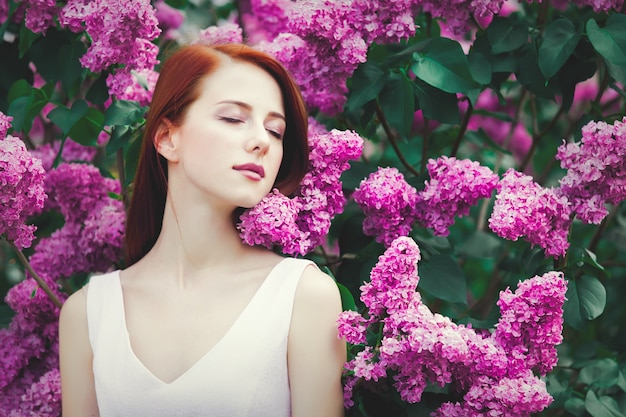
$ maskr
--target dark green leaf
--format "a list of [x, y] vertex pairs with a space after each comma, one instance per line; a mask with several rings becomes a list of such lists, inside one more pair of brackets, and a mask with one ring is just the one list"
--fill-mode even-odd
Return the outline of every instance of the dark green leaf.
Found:
[[413, 88], [412, 90], [411, 81], [403, 74], [395, 73], [390, 76], [380, 93], [379, 98], [380, 105], [389, 124], [399, 132], [402, 137], [406, 137], [410, 132], [415, 110], [414, 105]]
[[514, 51], [528, 42], [529, 30], [528, 24], [524, 21], [509, 17], [504, 18], [500, 17], [496, 17], [492, 22], [487, 29], [487, 36], [491, 44], [491, 51], [495, 54]]
[[351, 93], [346, 104], [347, 109], [351, 110], [362, 107], [366, 103], [376, 98], [385, 85], [388, 74], [378, 66], [368, 61], [357, 68], [351, 79]]
[[580, 307], [581, 318], [588, 320], [592, 320], [599, 316], [604, 310], [606, 303], [606, 290], [602, 283], [595, 277], [583, 275], [576, 283]]
[[568, 280], [568, 289], [566, 293], [566, 300], [564, 304], [564, 319], [565, 323], [580, 331], [584, 328], [584, 321], [581, 315], [580, 303], [578, 293], [576, 281], [572, 280]]
[[24, 129], [24, 125], [26, 122], [26, 118], [28, 110], [32, 102], [32, 96], [24, 96], [16, 99], [10, 102], [9, 107], [7, 111], [7, 115], [13, 117], [11, 124], [13, 129], [17, 132], [28, 129]]
[[595, 360], [581, 369], [578, 378], [578, 383], [601, 388], [606, 388], [611, 387], [617, 384], [619, 373], [618, 365], [615, 360], [608, 358], [604, 358]]
[[354, 298], [350, 291], [343, 285], [338, 282], [336, 283], [339, 289], [342, 303], [343, 310], [348, 310], [357, 311], [357, 310]]
[[342, 173], [341, 180], [343, 188], [349, 190], [353, 190], [359, 187], [361, 181], [377, 170], [376, 166], [358, 161], [350, 161], [350, 168]]
[[113, 127], [110, 138], [106, 146], [106, 155], [112, 155], [128, 143], [134, 133], [131, 127], [127, 125], [120, 125]]
[[577, 397], [570, 397], [565, 403], [565, 410], [577, 417], [582, 417], [586, 415], [585, 401], [581, 398]]
[[467, 290], [466, 279], [462, 270], [457, 263], [451, 256], [444, 254], [433, 255], [427, 262], [420, 263], [419, 270], [420, 281], [418, 287], [423, 290], [440, 299], [454, 303], [467, 304]]
[[84, 100], [77, 100], [73, 104], [71, 109], [60, 106], [49, 112], [48, 117], [52, 122], [60, 128], [65, 135], [68, 135], [73, 126], [83, 117], [87, 114], [89, 108], [87, 104]]
[[591, 389], [587, 393], [585, 400], [585, 407], [587, 411], [593, 417], [625, 417], [623, 413], [619, 409], [617, 402], [612, 398], [608, 396], [602, 396], [598, 398], [596, 394]]
[[418, 78], [435, 87], [449, 93], [463, 93], [481, 87], [472, 77], [467, 59], [459, 43], [450, 39], [444, 38], [434, 38], [424, 46], [421, 52], [414, 53], [414, 62], [412, 69], [414, 73]]
[[26, 25], [22, 25], [20, 29], [19, 36], [19, 57], [22, 58], [29, 49], [33, 43], [40, 35], [29, 30]]
[[516, 55], [517, 61], [517, 68], [516, 75], [520, 83], [530, 90], [532, 92], [544, 98], [550, 99], [554, 97], [554, 93], [552, 89], [548, 84], [539, 67], [538, 60], [537, 50], [534, 45], [528, 44], [523, 47]]
[[125, 100], [115, 100], [106, 111], [105, 116], [104, 125], [108, 126], [123, 125], [132, 125], [141, 121], [146, 110], [145, 108], [140, 106], [137, 102]]
[[124, 147], [124, 160], [125, 164], [124, 166], [126, 177], [126, 184], [123, 186], [126, 187], [133, 182], [137, 166], [139, 160], [139, 156], [142, 142], [139, 137], [134, 139], [136, 140], [131, 141], [128, 145]]
[[483, 85], [488, 85], [491, 81], [492, 72], [492, 68], [490, 63], [488, 59], [483, 54], [477, 53], [470, 53], [467, 57], [471, 74], [474, 79], [478, 82]]
[[69, 133], [69, 136], [75, 141], [86, 146], [95, 146], [99, 135], [103, 127], [104, 118], [104, 114], [95, 108], [89, 108], [87, 112], [72, 128]]
[[617, 384], [623, 392], [626, 392], [626, 378], [625, 374], [626, 370], [626, 367], [622, 366], [619, 372], [617, 383]]
[[75, 43], [62, 45], [59, 49], [59, 55], [58, 62], [61, 79], [64, 90], [68, 96], [76, 96], [79, 92], [82, 85], [82, 81], [85, 79], [87, 72], [81, 65], [79, 59], [86, 51], [86, 50], [83, 44], [78, 42], [73, 42]]
[[565, 63], [575, 49], [581, 37], [581, 31], [576, 29], [572, 21], [567, 18], [562, 18], [554, 21], [546, 28], [543, 41], [538, 52], [538, 65], [546, 79], [553, 77]]
[[9, 89], [7, 98], [10, 103], [20, 97], [29, 96], [34, 88], [25, 80], [21, 79], [13, 83]]
[[591, 43], [597, 52], [603, 57], [609, 72], [615, 79], [623, 84], [626, 84], [626, 71], [624, 68], [626, 65], [626, 15], [614, 13], [609, 16], [604, 27], [600, 28], [595, 20], [591, 19], [587, 21], [586, 26], [587, 34]]
[[106, 84], [106, 75], [101, 75], [91, 86], [87, 92], [86, 96], [86, 100], [94, 104], [103, 104], [109, 97], [108, 88]]
[[492, 258], [496, 256], [502, 246], [502, 240], [492, 234], [477, 230], [467, 238], [459, 248], [458, 250], [459, 254], [466, 256], [477, 258]]
[[412, 84], [413, 90], [418, 99], [419, 105], [425, 117], [429, 119], [438, 121], [442, 123], [453, 124], [458, 124], [460, 120], [460, 116], [458, 108], [457, 99], [455, 94], [447, 93], [426, 83], [419, 79], [415, 79]]

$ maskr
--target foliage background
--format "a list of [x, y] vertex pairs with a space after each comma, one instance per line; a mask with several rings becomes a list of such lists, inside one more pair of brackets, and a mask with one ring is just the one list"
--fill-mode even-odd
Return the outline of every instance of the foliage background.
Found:
[[[559, 144], [581, 140], [581, 129], [589, 120], [613, 122], [625, 116], [626, 20], [625, 10], [594, 11], [591, 5], [544, 1], [540, 3], [507, 3], [513, 12], [482, 19], [477, 16], [455, 32], [433, 13], [415, 13], [416, 34], [400, 42], [370, 45], [366, 59], [347, 80], [346, 102], [335, 115], [312, 108], [312, 116], [329, 128], [356, 130], [367, 141], [364, 156], [341, 176], [345, 193], [349, 196], [361, 180], [381, 166], [397, 167], [415, 189], [423, 190], [428, 159], [443, 155], [473, 159], [501, 174], [511, 167], [531, 175], [540, 185], [556, 186], [565, 173], [555, 158]], [[503, 240], [488, 229], [487, 221], [494, 199], [482, 200], [467, 216], [457, 219], [448, 236], [436, 236], [432, 230], [415, 225], [411, 234], [422, 250], [419, 291], [430, 308], [460, 323], [472, 323], [475, 328], [491, 328], [499, 316], [496, 301], [501, 289], [550, 270], [563, 270], [569, 283], [565, 312], [564, 341], [559, 348], [559, 364], [547, 378], [548, 390], [556, 400], [542, 414], [549, 416], [571, 415], [600, 417], [626, 416], [625, 306], [621, 299], [626, 290], [626, 209], [623, 204], [609, 205], [609, 215], [597, 226], [574, 221], [569, 234], [570, 247], [565, 257], [552, 258], [527, 242]], [[19, 134], [31, 149], [56, 140], [72, 141], [98, 149], [93, 163], [104, 176], [119, 179], [123, 188], [119, 198], [125, 200], [132, 177], [143, 119], [142, 107], [133, 102], [118, 102], [109, 107], [105, 80], [111, 68], [96, 74], [83, 68], [77, 60], [86, 50], [84, 39], [69, 31], [50, 27], [44, 36], [31, 32], [22, 22], [6, 21], [0, 28], [0, 111], [13, 117], [13, 135]], [[327, 244], [306, 255], [333, 274], [344, 289], [345, 308], [362, 309], [358, 290], [385, 248], [361, 230], [365, 214], [351, 199], [343, 212], [334, 219]], [[166, 3], [184, 13], [184, 22], [171, 37], [163, 35], [155, 40], [164, 52], [171, 43], [190, 41], [200, 29], [238, 18], [237, 10], [249, 10], [249, 2], [171, 0]], [[394, 391], [383, 388], [376, 392], [356, 392], [356, 405], [347, 412], [352, 416], [417, 416], [433, 411], [447, 394], [431, 386], [419, 404], [405, 404]], [[15, 253], [4, 240], [0, 244], [0, 293], [2, 297], [26, 275]], [[49, 235], [63, 225], [63, 218], [53, 211], [34, 218], [38, 239]], [[62, 280], [66, 293], [78, 289], [90, 274], [82, 272]], [[15, 314], [5, 303], [0, 303], [0, 326], [8, 327]], [[98, 145], [97, 137], [103, 129], [113, 134], [107, 145]], [[30, 133], [34, 123], [43, 129], [35, 143]], [[9, 1], [10, 11], [19, 6], [19, 2]], [[57, 118], [42, 114], [57, 109]], [[32, 247], [23, 251], [29, 257]]]

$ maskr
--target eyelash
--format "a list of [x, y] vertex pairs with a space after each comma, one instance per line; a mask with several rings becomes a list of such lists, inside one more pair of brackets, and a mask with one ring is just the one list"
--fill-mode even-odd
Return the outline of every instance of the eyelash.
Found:
[[[239, 119], [228, 117], [220, 117], [220, 120], [222, 120], [228, 123], [234, 124], [243, 123], [243, 121]], [[280, 140], [284, 139], [283, 138], [283, 135], [281, 133], [274, 131], [270, 129], [266, 129], [268, 133], [269, 133], [276, 138]]]

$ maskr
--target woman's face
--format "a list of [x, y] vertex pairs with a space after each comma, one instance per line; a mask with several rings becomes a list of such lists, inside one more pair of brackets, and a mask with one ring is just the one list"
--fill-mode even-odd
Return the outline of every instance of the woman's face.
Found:
[[172, 192], [184, 193], [193, 199], [208, 200], [212, 204], [222, 205], [228, 208], [251, 207], [257, 203], [272, 189], [283, 157], [283, 145], [282, 140], [286, 126], [282, 95], [277, 83], [267, 72], [252, 64], [226, 62], [215, 72], [208, 76], [201, 86], [200, 96], [189, 108], [180, 126], [172, 126], [170, 137], [174, 157], [168, 157], [160, 146], [159, 151], [170, 161], [168, 165], [169, 187]]

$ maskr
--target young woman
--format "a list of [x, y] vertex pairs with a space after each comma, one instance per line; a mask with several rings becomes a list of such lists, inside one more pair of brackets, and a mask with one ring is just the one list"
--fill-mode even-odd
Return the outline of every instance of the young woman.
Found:
[[249, 47], [233, 44], [216, 46], [194, 45], [179, 49], [164, 63], [149, 112], [127, 225], [127, 269], [91, 278], [89, 285], [71, 296], [63, 306], [60, 319], [60, 349], [63, 417], [102, 416], [203, 416], [332, 417], [344, 415], [340, 375], [346, 356], [344, 343], [337, 337], [336, 319], [341, 309], [339, 293], [332, 279], [306, 260], [281, 257], [268, 250], [243, 245], [234, 224], [235, 212], [256, 205], [274, 186], [287, 195], [295, 191], [307, 167], [307, 116], [298, 88], [283, 67], [272, 58]]

